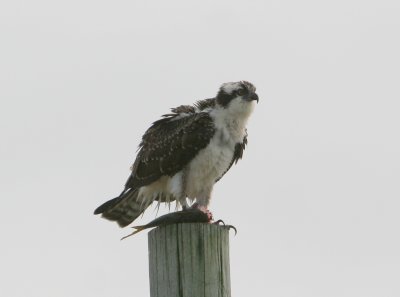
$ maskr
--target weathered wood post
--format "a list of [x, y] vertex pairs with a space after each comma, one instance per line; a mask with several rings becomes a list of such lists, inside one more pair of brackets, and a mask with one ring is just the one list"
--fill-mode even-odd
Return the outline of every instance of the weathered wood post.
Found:
[[164, 226], [154, 229], [148, 233], [149, 255], [150, 291], [150, 297], [231, 297], [230, 286], [229, 241], [229, 228], [213, 224], [195, 223], [184, 223]]

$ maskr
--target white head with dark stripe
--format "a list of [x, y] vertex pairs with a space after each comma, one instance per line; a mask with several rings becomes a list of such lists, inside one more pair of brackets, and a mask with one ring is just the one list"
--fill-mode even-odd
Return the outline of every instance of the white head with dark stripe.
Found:
[[250, 115], [253, 110], [255, 105], [255, 100], [258, 104], [259, 98], [257, 94], [255, 86], [249, 82], [245, 81], [240, 81], [238, 82], [230, 82], [222, 84], [216, 97], [216, 101], [219, 106], [227, 110], [233, 116], [246, 117], [246, 118]]

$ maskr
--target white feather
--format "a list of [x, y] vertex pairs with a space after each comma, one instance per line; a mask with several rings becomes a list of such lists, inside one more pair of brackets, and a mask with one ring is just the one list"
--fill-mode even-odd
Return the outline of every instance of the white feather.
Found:
[[222, 84], [221, 89], [228, 94], [232, 94], [232, 92], [240, 88], [241, 84], [241, 82], [230, 82]]
[[190, 162], [186, 172], [186, 194], [191, 200], [196, 199], [200, 206], [207, 206], [210, 199], [213, 186], [215, 182], [228, 168], [232, 160], [236, 143], [241, 142], [246, 134], [246, 124], [249, 117], [254, 108], [254, 102], [247, 102], [238, 97], [231, 101], [227, 108], [218, 106], [210, 112], [210, 116], [213, 118], [216, 130], [215, 134], [206, 148], [199, 152], [197, 156]]

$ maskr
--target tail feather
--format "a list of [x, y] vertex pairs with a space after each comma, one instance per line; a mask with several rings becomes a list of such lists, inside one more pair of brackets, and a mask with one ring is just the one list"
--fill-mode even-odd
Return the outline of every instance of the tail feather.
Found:
[[121, 199], [121, 197], [116, 197], [104, 203], [97, 208], [96, 209], [94, 212], [95, 215], [101, 214], [118, 203]]
[[125, 227], [131, 223], [144, 212], [144, 211], [151, 203], [147, 203], [142, 201], [138, 201], [138, 189], [133, 190], [131, 189], [117, 197], [106, 202], [97, 208], [94, 213], [97, 214], [102, 214], [102, 217], [112, 221], [116, 221], [120, 227]]

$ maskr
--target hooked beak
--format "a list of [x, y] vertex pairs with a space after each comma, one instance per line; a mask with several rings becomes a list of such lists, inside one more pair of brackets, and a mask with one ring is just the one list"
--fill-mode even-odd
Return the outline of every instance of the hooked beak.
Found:
[[251, 100], [256, 100], [258, 104], [259, 101], [259, 98], [257, 94], [256, 93], [252, 93], [250, 97]]

